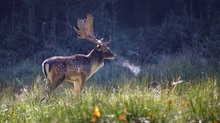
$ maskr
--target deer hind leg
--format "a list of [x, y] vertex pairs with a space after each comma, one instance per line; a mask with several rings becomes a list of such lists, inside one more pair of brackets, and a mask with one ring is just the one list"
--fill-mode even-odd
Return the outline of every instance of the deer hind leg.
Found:
[[48, 92], [48, 88], [50, 84], [51, 83], [49, 79], [46, 79], [46, 83], [44, 91], [45, 98], [44, 96], [40, 101], [41, 102], [45, 100], [46, 98], [46, 102], [49, 98], [49, 97], [48, 93], [45, 92]]
[[47, 80], [44, 92], [45, 96], [46, 97], [42, 98], [40, 102], [42, 102], [44, 100], [48, 101], [50, 97], [50, 93], [55, 89], [64, 81], [65, 77], [65, 75], [61, 75], [63, 76], [59, 77], [59, 79], [54, 79], [57, 81], [53, 81]]

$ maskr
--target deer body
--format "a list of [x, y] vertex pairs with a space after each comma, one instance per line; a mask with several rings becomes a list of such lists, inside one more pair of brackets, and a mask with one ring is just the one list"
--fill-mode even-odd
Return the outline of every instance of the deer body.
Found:
[[71, 56], [55, 56], [50, 58], [46, 60], [42, 63], [42, 69], [45, 77], [47, 78], [48, 82], [52, 82], [54, 77], [52, 76], [59, 76], [60, 80], [65, 81], [73, 82], [78, 80], [79, 78], [79, 76], [85, 78], [83, 79], [87, 80], [102, 67], [104, 66], [104, 59], [112, 59], [110, 58], [115, 56], [103, 56], [105, 55], [96, 50], [98, 49], [96, 48], [95, 48], [87, 55], [79, 54]]
[[70, 56], [55, 56], [45, 60], [42, 64], [42, 69], [46, 80], [45, 95], [45, 96], [41, 101], [46, 100], [44, 99], [48, 100], [49, 98], [50, 93], [62, 83], [65, 81], [74, 83], [74, 94], [78, 96], [79, 96], [84, 87], [86, 81], [104, 65], [104, 60], [107, 59], [114, 60], [115, 56], [112, 52], [107, 46], [107, 44], [109, 44], [111, 40], [107, 42], [102, 42], [102, 40], [98, 40], [94, 35], [93, 26], [93, 18], [92, 16], [88, 14], [86, 19], [82, 20], [78, 20], [77, 27], [78, 25], [79, 30], [75, 28], [76, 33], [77, 32], [79, 40], [80, 39], [86, 39], [96, 44], [96, 46], [88, 55], [78, 54]]
[[[51, 71], [53, 71], [59, 74], [59, 75], [62, 74], [65, 76], [65, 80], [68, 81], [73, 81], [77, 74], [82, 74], [85, 78], [86, 80], [94, 74], [97, 70], [103, 66], [104, 62], [103, 63], [104, 59], [103, 58], [99, 58], [99, 63], [96, 62], [96, 56], [94, 59], [94, 56], [89, 54], [88, 55], [78, 54], [77, 55], [69, 56], [56, 56], [48, 59], [43, 62], [42, 67], [45, 77], [48, 77], [49, 80], [51, 80], [51, 76], [50, 73], [52, 68], [53, 70]], [[72, 75], [76, 75], [72, 77], [71, 77]]]

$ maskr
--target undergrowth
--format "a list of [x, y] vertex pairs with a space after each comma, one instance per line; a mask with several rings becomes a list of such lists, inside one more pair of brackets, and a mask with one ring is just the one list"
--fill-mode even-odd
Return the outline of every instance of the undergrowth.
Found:
[[183, 81], [182, 83], [169, 87], [163, 86], [159, 88], [150, 86], [144, 82], [140, 83], [137, 79], [133, 78], [132, 81], [128, 78], [114, 86], [101, 86], [94, 81], [87, 85], [83, 93], [81, 98], [74, 97], [73, 90], [73, 85], [64, 84], [64, 87], [61, 87], [54, 91], [49, 101], [47, 102], [39, 103], [39, 101], [43, 96], [42, 78], [40, 76], [34, 79], [35, 83], [33, 87], [23, 87], [20, 92], [14, 93], [9, 87], [0, 93], [0, 122], [54, 122], [99, 122], [201, 122], [213, 122], [215, 123], [220, 122], [220, 78], [209, 78], [203, 81], [195, 80], [191, 82]]
[[53, 92], [49, 101], [40, 103], [39, 101], [44, 97], [43, 91], [44, 87], [44, 81], [41, 72], [41, 66], [33, 61], [28, 61], [0, 70], [0, 122], [10, 122], [14, 123], [25, 122], [38, 122], [43, 123], [54, 122], [52, 123], [61, 122], [109, 122], [139, 122], [143, 123], [154, 122], [211, 122], [215, 123], [220, 122], [220, 86], [219, 65], [213, 65], [206, 59], [200, 57], [196, 57], [196, 53], [189, 52], [170, 56], [165, 55], [158, 57], [158, 64], [150, 64], [139, 66], [131, 61], [118, 57], [116, 60], [105, 64], [104, 68], [100, 69], [92, 78], [88, 80], [85, 88], [80, 98], [75, 97], [73, 91], [73, 84], [65, 83]]

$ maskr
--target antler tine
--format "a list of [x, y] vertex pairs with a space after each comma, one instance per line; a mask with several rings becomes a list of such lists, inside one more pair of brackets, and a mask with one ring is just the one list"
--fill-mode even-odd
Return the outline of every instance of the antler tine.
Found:
[[100, 44], [100, 42], [96, 38], [94, 34], [93, 25], [93, 18], [91, 14], [87, 14], [87, 15], [86, 19], [79, 19], [77, 22], [77, 27], [80, 29], [76, 29], [74, 26], [74, 30], [76, 31], [78, 39], [86, 39], [96, 44]]
[[103, 42], [101, 43], [107, 45], [111, 43], [111, 36], [109, 34], [109, 40], [107, 42]]

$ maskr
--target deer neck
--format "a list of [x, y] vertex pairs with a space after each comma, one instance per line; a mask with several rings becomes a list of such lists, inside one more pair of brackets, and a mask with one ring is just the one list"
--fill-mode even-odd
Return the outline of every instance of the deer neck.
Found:
[[95, 73], [102, 67], [103, 67], [104, 63], [104, 58], [102, 54], [98, 51], [95, 49], [94, 49], [87, 55], [90, 61], [91, 66], [91, 70], [90, 74], [88, 78], [90, 77]]

